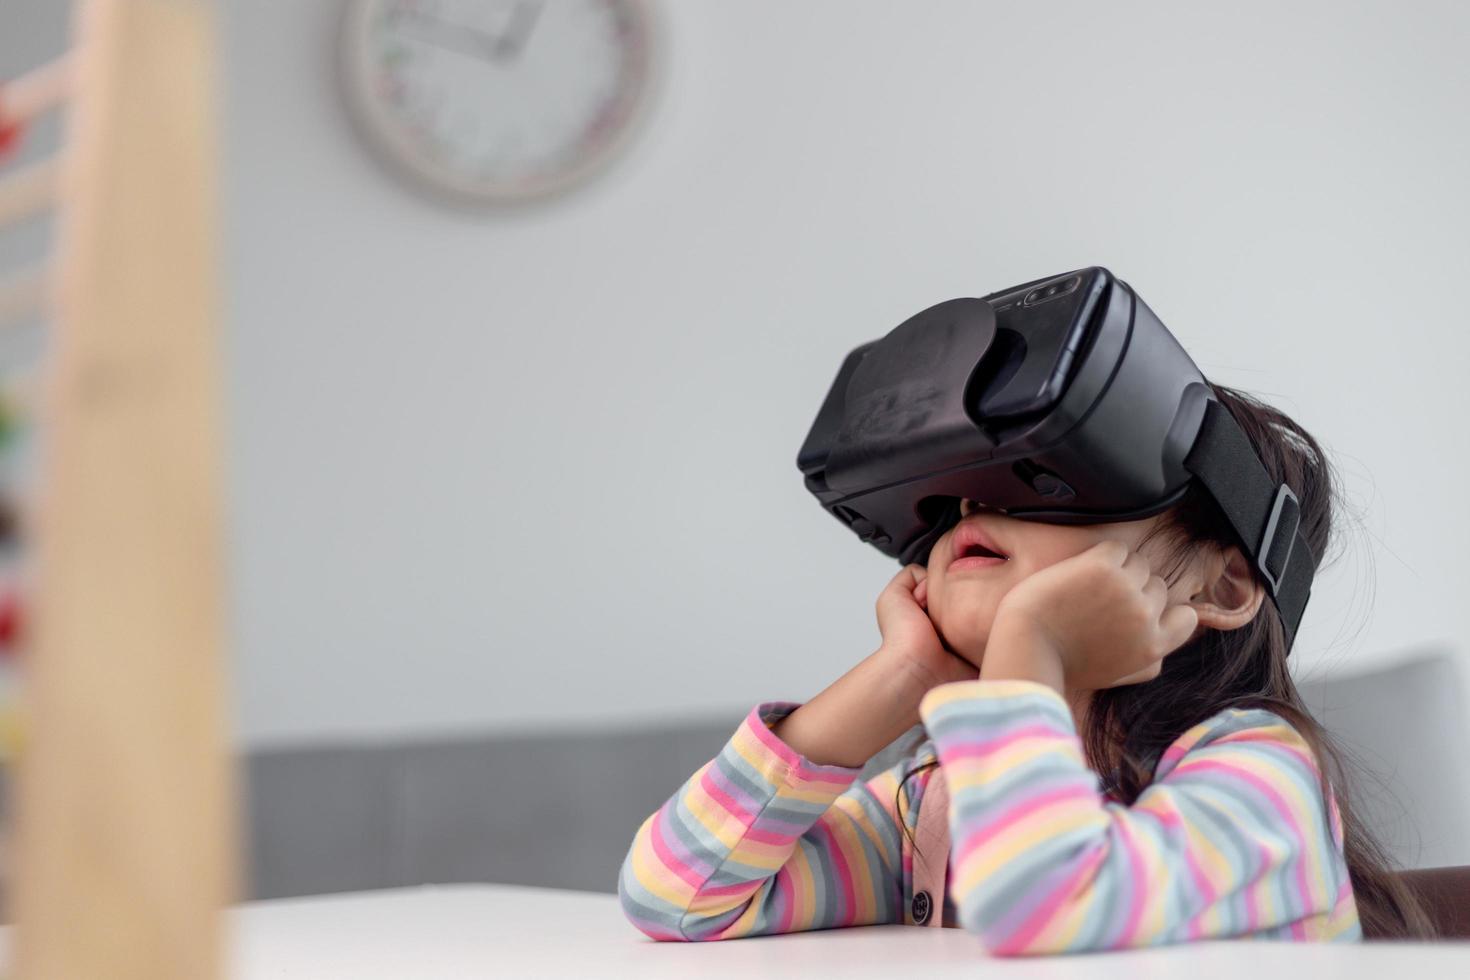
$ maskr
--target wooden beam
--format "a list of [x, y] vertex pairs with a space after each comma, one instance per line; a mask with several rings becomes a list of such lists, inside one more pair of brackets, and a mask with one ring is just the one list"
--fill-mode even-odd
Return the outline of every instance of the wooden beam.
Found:
[[24, 659], [25, 737], [17, 763], [16, 962], [21, 979], [110, 977], [116, 980], [204, 980], [222, 975], [222, 907], [236, 898], [236, 805], [223, 706], [223, 633], [217, 341], [213, 8], [196, 0], [85, 0], [77, 7], [74, 85], [60, 184], [53, 342], [41, 402], [44, 442], [35, 525], [35, 596]]

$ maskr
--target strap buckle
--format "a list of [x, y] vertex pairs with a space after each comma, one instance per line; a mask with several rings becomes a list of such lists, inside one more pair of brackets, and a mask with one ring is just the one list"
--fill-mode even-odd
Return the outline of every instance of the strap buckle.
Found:
[[[1291, 554], [1294, 548], [1296, 532], [1300, 522], [1300, 512], [1299, 499], [1284, 481], [1277, 490], [1266, 526], [1257, 548], [1257, 567], [1270, 586], [1273, 598], [1278, 594], [1280, 581], [1289, 565]], [[1287, 540], [1287, 549], [1278, 574], [1273, 574], [1267, 566], [1267, 559], [1270, 554], [1278, 532], [1284, 532]], [[1293, 519], [1289, 529], [1284, 529], [1280, 526], [1280, 517], [1288, 496], [1293, 502]]]

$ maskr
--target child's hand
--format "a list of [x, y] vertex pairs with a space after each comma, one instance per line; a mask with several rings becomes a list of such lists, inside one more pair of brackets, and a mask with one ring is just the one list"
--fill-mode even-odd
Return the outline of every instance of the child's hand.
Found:
[[978, 668], [949, 650], [940, 637], [927, 613], [927, 569], [921, 564], [909, 564], [902, 569], [881, 592], [876, 602], [878, 624], [883, 640], [880, 653], [891, 657], [917, 678], [926, 689], [951, 681], [976, 679], [979, 675]]
[[1162, 659], [1188, 641], [1198, 623], [1197, 611], [1188, 603], [1167, 604], [1167, 585], [1161, 577], [1153, 574], [1147, 558], [1115, 540], [1103, 540], [1087, 550], [1036, 572], [1008, 591], [998, 607], [984, 659], [983, 677], [1026, 677], [1051, 683], [1061, 678], [1071, 690], [1095, 690], [1153, 679], [1162, 670]]

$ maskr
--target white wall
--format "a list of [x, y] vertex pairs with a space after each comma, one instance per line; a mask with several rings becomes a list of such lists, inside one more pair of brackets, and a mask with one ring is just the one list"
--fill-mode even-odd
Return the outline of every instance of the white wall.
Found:
[[1106, 264], [1136, 286], [1213, 380], [1260, 393], [1298, 419], [1333, 451], [1364, 525], [1318, 578], [1293, 658], [1308, 673], [1375, 665], [1428, 642], [1463, 648], [1465, 438], [1467, 353], [1462, 287], [1470, 268], [1470, 140], [1463, 122], [1470, 70], [1463, 53], [1470, 8], [1454, 3], [1110, 3], [663, 2], [665, 81], [642, 138], [604, 180], [551, 207], [504, 217], [460, 215], [416, 196], [374, 163], [347, 124], [331, 69], [338, 3], [236, 0], [223, 13], [230, 502], [237, 727], [245, 742], [574, 727], [743, 709], [761, 699], [807, 699], [878, 644], [872, 601], [898, 565], [859, 544], [805, 493], [794, 456], [844, 353], [929, 304], [1084, 265]]

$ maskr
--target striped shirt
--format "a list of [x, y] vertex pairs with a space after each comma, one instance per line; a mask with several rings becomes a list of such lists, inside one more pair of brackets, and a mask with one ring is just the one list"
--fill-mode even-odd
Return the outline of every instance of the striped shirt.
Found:
[[919, 705], [927, 740], [900, 762], [864, 782], [859, 768], [811, 763], [769, 730], [799, 703], [774, 700], [754, 706], [722, 749], [640, 825], [620, 869], [618, 889], [623, 912], [640, 931], [657, 940], [701, 941], [903, 921], [914, 891], [911, 840], [932, 768], [905, 782], [902, 808], [894, 807], [900, 778], [914, 766], [937, 759], [949, 791], [950, 862], [944, 906], [957, 925], [978, 936], [987, 950], [1002, 955], [1110, 949], [1229, 937], [1353, 941], [1363, 938], [1343, 852], [1342, 826], [1335, 798], [1323, 800], [1315, 758], [1301, 735], [1280, 716], [1265, 709], [1226, 709], [1183, 733], [1162, 754], [1150, 785], [1128, 806], [1106, 795], [1087, 764], [1068, 704], [1047, 685], [1021, 680], [966, 680], [933, 687]]

